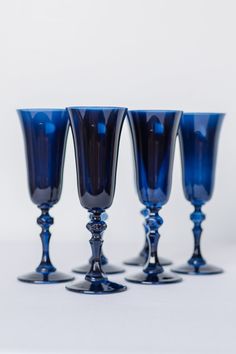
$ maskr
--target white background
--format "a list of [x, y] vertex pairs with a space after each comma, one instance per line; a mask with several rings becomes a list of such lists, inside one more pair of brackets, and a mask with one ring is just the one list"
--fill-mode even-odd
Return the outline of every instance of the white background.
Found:
[[[1, 124], [0, 135], [1, 235], [1, 276], [0, 352], [15, 352], [144, 353], [235, 353], [235, 345], [232, 337], [236, 312], [235, 222], [236, 134], [235, 94], [236, 90], [235, 1], [225, 0], [141, 0], [85, 0], [0, 0], [0, 92]], [[198, 279], [187, 276], [182, 284], [163, 287], [130, 286], [126, 293], [103, 298], [83, 296], [66, 292], [63, 285], [50, 287], [30, 286], [15, 282], [16, 275], [34, 269], [40, 257], [39, 229], [35, 221], [40, 212], [29, 200], [22, 134], [15, 109], [29, 107], [63, 107], [72, 105], [114, 105], [132, 108], [181, 109], [187, 111], [226, 112], [219, 147], [215, 192], [212, 200], [204, 209], [208, 217], [204, 224], [203, 252], [212, 263], [223, 266], [227, 272], [223, 275]], [[142, 219], [139, 214], [141, 207], [135, 191], [132, 153], [128, 128], [125, 123], [121, 139], [115, 200], [109, 211], [108, 228], [104, 236], [106, 253], [112, 261], [120, 262], [127, 256], [136, 255], [143, 243]], [[52, 211], [55, 221], [51, 246], [53, 262], [62, 270], [69, 271], [73, 266], [85, 261], [89, 255], [88, 234], [85, 227], [88, 217], [78, 200], [72, 139], [70, 134], [68, 141], [62, 198]], [[172, 258], [175, 263], [186, 261], [192, 248], [191, 223], [188, 218], [193, 208], [184, 198], [182, 190], [179, 148], [177, 143], [171, 198], [160, 215], [165, 219], [161, 230], [160, 254]]]

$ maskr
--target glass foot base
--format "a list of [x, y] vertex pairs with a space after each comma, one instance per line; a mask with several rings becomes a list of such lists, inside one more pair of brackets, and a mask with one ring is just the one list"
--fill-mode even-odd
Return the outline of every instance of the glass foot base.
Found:
[[49, 273], [41, 273], [34, 271], [35, 272], [28, 273], [24, 275], [17, 277], [18, 280], [23, 282], [37, 284], [52, 284], [57, 283], [68, 282], [74, 280], [74, 277], [68, 274], [63, 273], [59, 271], [57, 271]]
[[[146, 262], [146, 257], [139, 255], [139, 256], [131, 258], [123, 262], [125, 265], [134, 266], [144, 266]], [[159, 261], [162, 266], [164, 266], [171, 265], [172, 263], [171, 261], [165, 258], [161, 257], [159, 257]]]
[[[117, 274], [125, 272], [125, 269], [121, 267], [108, 263], [103, 265], [102, 264], [102, 269], [105, 274]], [[89, 263], [83, 266], [80, 266], [73, 269], [72, 270], [73, 272], [81, 274], [87, 274], [89, 271], [91, 267], [91, 266]]]
[[129, 282], [140, 284], [153, 285], [151, 284], [157, 285], [161, 284], [176, 283], [182, 281], [182, 278], [174, 274], [167, 272], [165, 272], [157, 274], [148, 274], [142, 271], [142, 272], [126, 277], [125, 280]]
[[223, 272], [223, 269], [220, 268], [212, 265], [207, 264], [197, 267], [187, 263], [186, 264], [176, 267], [175, 267], [172, 269], [171, 270], [176, 273], [194, 275], [210, 275], [219, 274]]
[[103, 282], [99, 282], [93, 283], [86, 280], [66, 286], [67, 290], [79, 293], [88, 294], [96, 294], [100, 295], [107, 294], [118, 293], [127, 290], [127, 287], [123, 285], [112, 282], [108, 280], [107, 280]]

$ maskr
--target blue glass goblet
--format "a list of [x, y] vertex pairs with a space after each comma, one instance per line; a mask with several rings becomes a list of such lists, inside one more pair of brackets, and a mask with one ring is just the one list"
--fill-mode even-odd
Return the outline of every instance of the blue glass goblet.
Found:
[[[131, 266], [144, 266], [146, 263], [148, 259], [149, 253], [149, 246], [147, 237], [148, 229], [146, 225], [146, 223], [144, 223], [143, 226], [144, 226], [145, 236], [145, 240], [144, 245], [142, 249], [139, 254], [135, 257], [128, 259], [125, 262], [124, 260], [124, 264]], [[163, 257], [159, 257], [159, 261], [162, 266], [172, 265], [171, 264], [173, 263], [171, 261]], [[143, 208], [140, 213], [145, 217], [148, 215], [148, 210], [147, 208]]]
[[41, 214], [37, 220], [38, 225], [43, 229], [40, 235], [43, 249], [41, 262], [35, 271], [18, 277], [18, 280], [30, 283], [57, 283], [70, 281], [74, 279], [73, 276], [57, 271], [50, 260], [49, 251], [49, 243], [51, 235], [49, 228], [53, 223], [53, 219], [49, 214], [49, 209], [55, 205], [59, 200], [61, 195], [65, 150], [69, 124], [69, 119], [67, 111], [63, 109], [20, 109], [17, 110], [21, 123], [24, 139], [27, 164], [29, 189], [32, 202], [38, 206], [41, 210]]
[[218, 113], [184, 113], [181, 120], [179, 132], [179, 137], [181, 156], [183, 178], [182, 179], [185, 198], [194, 206], [194, 212], [189, 216], [194, 225], [193, 229], [194, 241], [194, 249], [193, 254], [186, 264], [173, 268], [174, 272], [185, 274], [201, 275], [215, 274], [223, 272], [222, 268], [207, 264], [201, 253], [200, 242], [202, 231], [201, 223], [205, 220], [205, 216], [201, 209], [203, 205], [211, 199], [213, 192], [215, 176], [216, 160], [218, 143], [220, 131], [223, 122], [224, 114]]
[[87, 225], [87, 229], [91, 232], [92, 236], [90, 240], [92, 255], [91, 265], [84, 281], [69, 285], [66, 288], [71, 291], [90, 294], [104, 294], [120, 292], [126, 290], [126, 286], [109, 281], [106, 275], [104, 275], [101, 262], [102, 240], [103, 233], [107, 227], [105, 221], [106, 217], [105, 210], [111, 206], [114, 196], [117, 164], [120, 136], [124, 119], [127, 111], [126, 108], [110, 107], [68, 107], [74, 142], [76, 160], [78, 192], [81, 204], [85, 208], [90, 212], [90, 221]]
[[145, 223], [147, 230], [147, 236], [149, 248], [149, 256], [143, 270], [136, 274], [126, 277], [127, 281], [144, 284], [160, 284], [180, 282], [182, 279], [174, 274], [165, 272], [159, 260], [157, 252], [158, 243], [160, 235], [159, 228], [162, 225], [163, 221], [159, 214], [160, 209], [167, 203], [170, 194], [175, 144], [180, 119], [182, 112], [178, 111], [140, 110], [137, 111], [133, 110], [128, 112], [129, 125], [131, 129], [135, 160], [136, 172], [136, 183], [140, 201], [144, 204], [148, 212], [145, 218]]

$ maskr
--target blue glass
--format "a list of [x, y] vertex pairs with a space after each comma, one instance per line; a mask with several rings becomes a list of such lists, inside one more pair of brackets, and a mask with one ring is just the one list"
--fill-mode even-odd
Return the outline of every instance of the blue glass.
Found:
[[173, 271], [178, 273], [198, 275], [199, 274], [217, 274], [223, 271], [221, 268], [207, 264], [201, 253], [200, 242], [202, 231], [201, 223], [205, 220], [205, 216], [202, 210], [202, 206], [211, 199], [213, 192], [215, 178], [216, 160], [218, 143], [221, 126], [225, 115], [221, 113], [185, 113], [182, 117], [180, 125], [179, 134], [180, 149], [181, 153], [182, 171], [183, 178], [182, 179], [185, 198], [194, 206], [194, 212], [189, 216], [194, 224], [193, 230], [194, 240], [194, 249], [193, 254], [186, 264], [174, 268]]
[[127, 111], [126, 108], [110, 107], [73, 107], [68, 108], [73, 136], [76, 160], [78, 193], [82, 206], [88, 210], [90, 214], [90, 221], [87, 225], [87, 229], [91, 232], [92, 236], [90, 241], [92, 252], [92, 256], [90, 268], [83, 282], [73, 284], [66, 287], [68, 290], [81, 293], [94, 294], [99, 294], [116, 293], [126, 290], [126, 286], [109, 281], [103, 272], [101, 263], [102, 239], [103, 233], [107, 227], [105, 210], [110, 207], [113, 201], [115, 189], [117, 163], [120, 137], [124, 119]]
[[43, 249], [41, 262], [35, 271], [18, 277], [20, 281], [31, 283], [56, 283], [70, 281], [75, 278], [70, 275], [65, 274], [56, 270], [51, 261], [49, 255], [50, 227], [53, 223], [53, 219], [49, 214], [49, 209], [55, 205], [59, 200], [61, 195], [64, 161], [66, 143], [69, 125], [69, 119], [67, 111], [63, 109], [17, 109], [20, 120], [24, 138], [27, 166], [29, 191], [32, 202], [38, 206], [41, 210], [41, 214], [36, 221], [42, 230], [40, 235]]
[[149, 256], [143, 270], [136, 274], [126, 277], [127, 281], [144, 284], [161, 284], [178, 282], [182, 280], [179, 276], [165, 272], [159, 260], [157, 252], [158, 243], [160, 235], [159, 228], [162, 225], [163, 221], [159, 214], [160, 209], [167, 203], [170, 194], [175, 144], [179, 123], [182, 112], [175, 111], [142, 110], [136, 111], [128, 111], [129, 126], [130, 125], [134, 150], [136, 171], [136, 182], [139, 198], [148, 211], [145, 214], [145, 223], [147, 231], [147, 236], [149, 248]]
[[[142, 249], [139, 254], [135, 257], [133, 257], [124, 261], [124, 264], [131, 266], [144, 266], [146, 263], [148, 259], [149, 253], [149, 246], [147, 237], [148, 229], [145, 222], [143, 223], [145, 234], [145, 240], [144, 245]], [[165, 266], [173, 264], [172, 263], [170, 260], [163, 257], [159, 257], [159, 261], [162, 266]], [[140, 213], [145, 217], [148, 215], [148, 210], [147, 208], [143, 208]]]

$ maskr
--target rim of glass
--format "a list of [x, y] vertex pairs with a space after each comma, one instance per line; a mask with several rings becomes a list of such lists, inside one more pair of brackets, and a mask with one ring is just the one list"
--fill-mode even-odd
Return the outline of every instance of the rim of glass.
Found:
[[67, 109], [65, 108], [19, 108], [17, 109], [16, 110], [16, 111], [20, 111], [33, 112], [33, 111], [38, 112], [43, 112], [64, 111]]
[[110, 106], [70, 106], [65, 108], [70, 109], [79, 109], [94, 110], [98, 110], [98, 109], [102, 110], [119, 109], [127, 109], [125, 110], [129, 109], [126, 107]]
[[163, 113], [167, 112], [168, 114], [168, 112], [172, 113], [176, 112], [177, 113], [183, 113], [183, 111], [179, 110], [161, 110], [155, 109], [157, 110], [153, 109], [140, 109], [134, 110], [136, 109], [130, 109], [132, 110], [128, 110], [128, 112], [142, 112], [147, 113], [145, 112], [150, 113], [148, 112], [152, 113], [151, 112]]
[[227, 113], [221, 112], [183, 112], [183, 115], [224, 115]]

